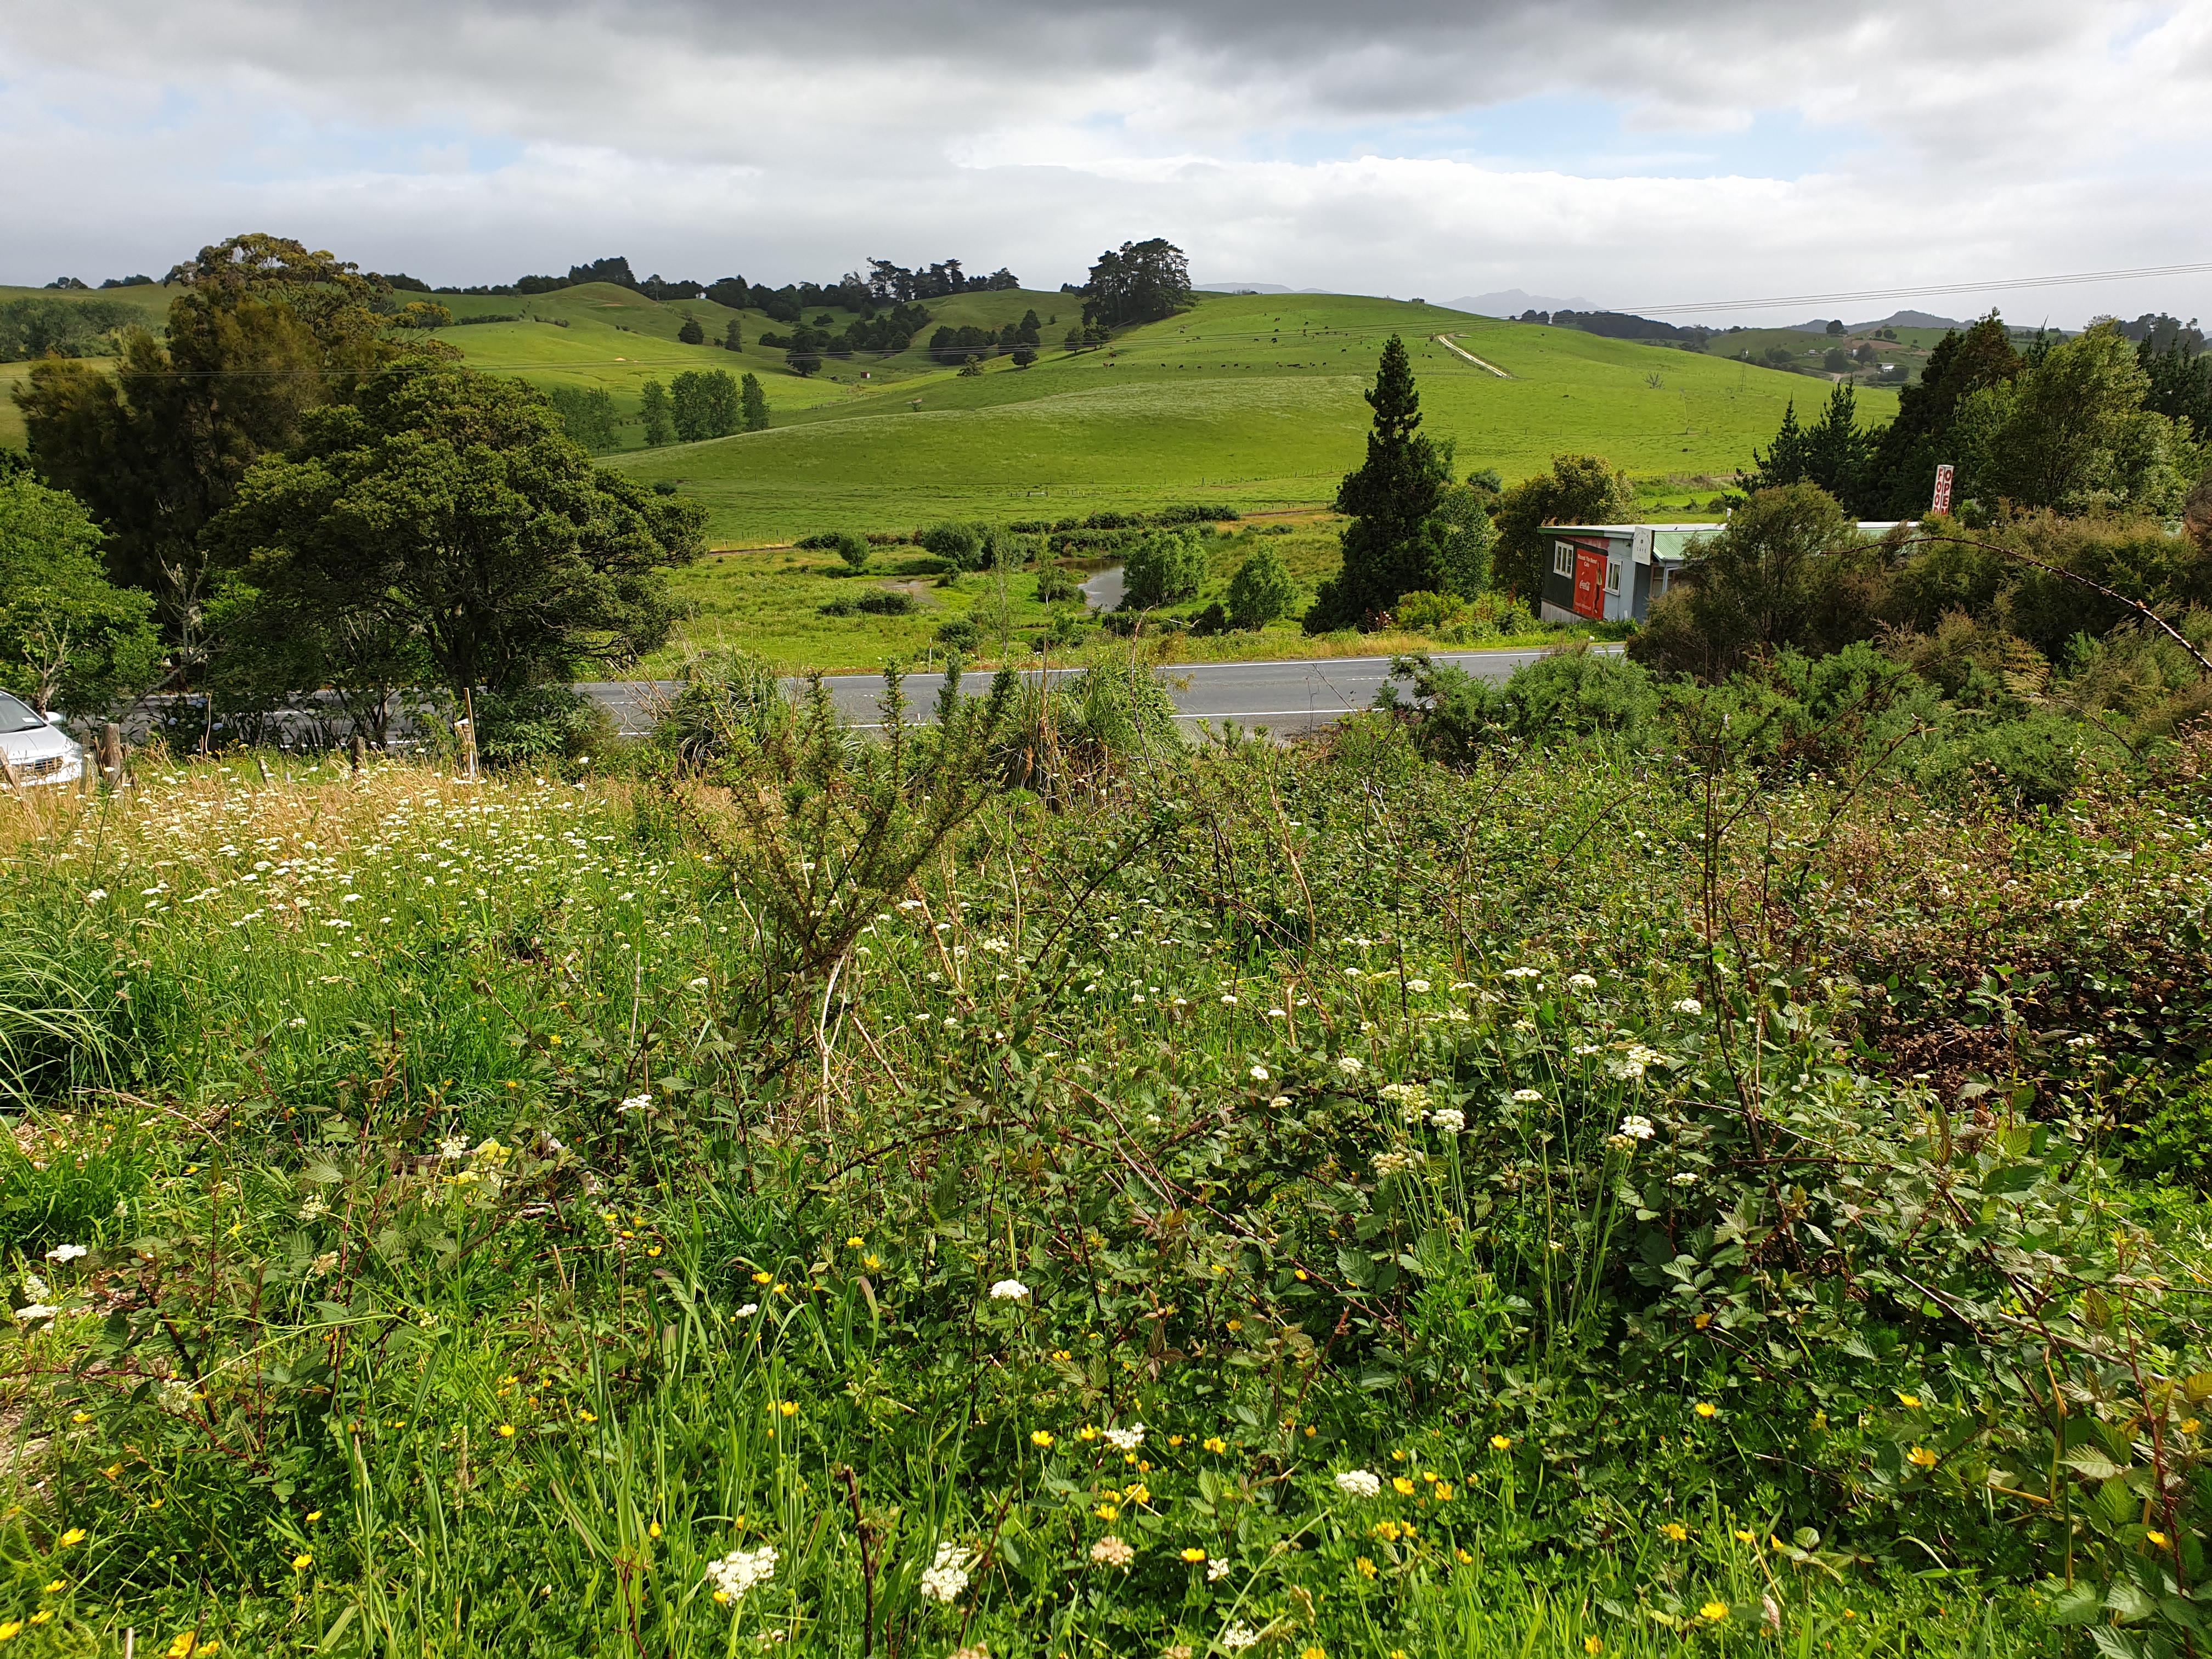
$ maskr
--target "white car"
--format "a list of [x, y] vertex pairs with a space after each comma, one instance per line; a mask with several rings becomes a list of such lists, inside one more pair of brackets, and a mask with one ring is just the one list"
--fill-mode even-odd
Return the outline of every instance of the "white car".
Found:
[[24, 786], [76, 782], [84, 775], [85, 750], [59, 727], [60, 714], [43, 719], [33, 708], [9, 694], [0, 692], [0, 757], [4, 757], [6, 780]]

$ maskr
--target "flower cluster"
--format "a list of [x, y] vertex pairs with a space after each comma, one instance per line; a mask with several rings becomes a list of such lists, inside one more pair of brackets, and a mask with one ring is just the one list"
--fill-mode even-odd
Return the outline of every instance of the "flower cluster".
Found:
[[1093, 1563], [1126, 1569], [1133, 1562], [1136, 1552], [1133, 1547], [1118, 1536], [1109, 1534], [1093, 1544], [1089, 1553]]
[[953, 1601], [969, 1586], [969, 1569], [975, 1560], [975, 1551], [945, 1542], [937, 1547], [933, 1565], [921, 1574], [921, 1587], [923, 1598], [947, 1604]]
[[779, 1556], [775, 1546], [763, 1546], [752, 1551], [737, 1550], [708, 1565], [705, 1576], [717, 1586], [715, 1598], [718, 1602], [732, 1602], [743, 1597], [752, 1587], [772, 1577]]
[[1126, 1429], [1109, 1429], [1103, 1431], [1104, 1437], [1115, 1449], [1124, 1452], [1133, 1452], [1143, 1445], [1146, 1434], [1145, 1425], [1140, 1421]]
[[1334, 1483], [1340, 1490], [1355, 1498], [1371, 1498], [1379, 1495], [1381, 1489], [1381, 1479], [1374, 1473], [1363, 1469], [1352, 1469], [1334, 1475]]

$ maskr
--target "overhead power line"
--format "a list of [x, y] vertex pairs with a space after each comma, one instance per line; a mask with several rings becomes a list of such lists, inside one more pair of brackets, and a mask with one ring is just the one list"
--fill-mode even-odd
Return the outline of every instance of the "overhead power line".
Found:
[[1626, 306], [1616, 308], [1625, 313], [1677, 314], [1712, 310], [1761, 309], [2033, 289], [2212, 273], [2212, 262], [2198, 262], [2154, 267], [1996, 279], [1975, 283], [1937, 284], [1678, 304]]

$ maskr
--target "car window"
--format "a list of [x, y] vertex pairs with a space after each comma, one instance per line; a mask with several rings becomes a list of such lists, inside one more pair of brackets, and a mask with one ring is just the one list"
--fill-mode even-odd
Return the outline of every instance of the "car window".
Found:
[[42, 729], [46, 724], [32, 708], [11, 695], [0, 692], [0, 733]]

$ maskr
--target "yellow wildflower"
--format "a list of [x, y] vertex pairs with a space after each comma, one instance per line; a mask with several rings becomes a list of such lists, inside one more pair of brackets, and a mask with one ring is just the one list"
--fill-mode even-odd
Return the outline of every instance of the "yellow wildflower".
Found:
[[2154, 1529], [2146, 1530], [2145, 1540], [2154, 1547], [2163, 1549], [2169, 1547], [2170, 1540], [2164, 1532]]
[[1454, 1497], [1454, 1489], [1449, 1483], [1439, 1481], [1435, 1486], [1432, 1495], [1435, 1501], [1440, 1504], [1452, 1501]]
[[1686, 1528], [1679, 1522], [1669, 1522], [1662, 1525], [1660, 1529], [1663, 1536], [1671, 1541], [1679, 1542], [1685, 1541], [1687, 1536]]
[[848, 1237], [846, 1242], [848, 1248], [858, 1249], [864, 1247], [864, 1239], [858, 1236]]
[[1908, 1408], [1917, 1408], [1922, 1403], [1916, 1395], [1899, 1392], [1896, 1396], [1901, 1405]]
[[1183, 1443], [1184, 1437], [1178, 1435], [1170, 1435], [1168, 1443], [1171, 1448], [1178, 1448]]
[[1361, 1577], [1372, 1580], [1377, 1576], [1377, 1570], [1374, 1562], [1369, 1558], [1363, 1555], [1355, 1559], [1355, 1569]]
[[1040, 1449], [1049, 1449], [1054, 1443], [1054, 1437], [1050, 1431], [1041, 1429], [1031, 1432], [1030, 1437], [1032, 1444]]
[[66, 1579], [58, 1577], [45, 1586], [42, 1593], [46, 1595], [53, 1595], [58, 1593], [66, 1587]]
[[771, 1283], [773, 1276], [769, 1273], [763, 1271], [757, 1271], [751, 1276], [751, 1281], [757, 1285], [767, 1285]]
[[84, 1529], [80, 1528], [72, 1528], [63, 1534], [58, 1540], [60, 1545], [64, 1547], [72, 1547], [84, 1540], [88, 1534]]
[[779, 1408], [782, 1415], [787, 1418], [796, 1415], [800, 1408], [796, 1402], [787, 1401], [781, 1403]]
[[1400, 1528], [1395, 1522], [1385, 1521], [1378, 1523], [1370, 1529], [1370, 1534], [1386, 1542], [1395, 1542], [1401, 1534]]
[[497, 1432], [501, 1437], [512, 1439], [517, 1431], [512, 1424], [502, 1424], [498, 1426]]
[[1938, 1455], [1929, 1449], [1915, 1445], [1908, 1454], [1908, 1461], [1916, 1467], [1929, 1468], [1935, 1468], [1939, 1461]]
[[323, 1511], [317, 1510], [307, 1513], [303, 1519], [308, 1523], [313, 1523], [322, 1518]]
[[1414, 1482], [1403, 1476], [1393, 1477], [1392, 1486], [1400, 1496], [1412, 1496], [1416, 1490]]
[[312, 1553], [303, 1552], [293, 1558], [290, 1564], [293, 1571], [296, 1572], [303, 1572], [313, 1565], [313, 1559]]
[[55, 1615], [51, 1608], [41, 1610], [31, 1615], [26, 1622], [32, 1626], [42, 1626], [51, 1621]]
[[1456, 1547], [1455, 1553], [1459, 1561], [1464, 1565], [1472, 1565], [1475, 1558], [1463, 1547]]
[[1079, 1438], [1086, 1442], [1097, 1440], [1100, 1432], [1095, 1425], [1085, 1425], [1079, 1431]]
[[23, 1625], [21, 1620], [9, 1620], [0, 1623], [0, 1641], [9, 1641], [21, 1633]]
[[1710, 1419], [1717, 1414], [1717, 1407], [1711, 1402], [1698, 1401], [1694, 1407], [1695, 1414], [1702, 1419]]
[[1700, 1608], [1700, 1616], [1709, 1622], [1717, 1623], [1725, 1620], [1729, 1615], [1729, 1609], [1726, 1604], [1710, 1601]]
[[73, 1413], [70, 1420], [74, 1425], [82, 1425], [92, 1420], [90, 1413], [83, 1411], [79, 1411]]
[[1225, 1441], [1219, 1436], [1207, 1437], [1203, 1443], [1204, 1449], [1216, 1455], [1224, 1454], [1227, 1449]]
[[1594, 1634], [1584, 1638], [1583, 1648], [1586, 1654], [1593, 1656], [1600, 1654], [1603, 1651], [1604, 1645], [1601, 1640]]
[[1493, 1450], [1503, 1452], [1509, 1449], [1513, 1443], [1510, 1437], [1501, 1433], [1491, 1436], [1490, 1443]]
[[663, 1530], [658, 1521], [649, 1522], [647, 1530], [649, 1538], [658, 1540], [663, 1535]]
[[1317, 1646], [1308, 1646], [1300, 1652], [1299, 1659], [1326, 1659], [1324, 1650]]
[[863, 1265], [872, 1270], [881, 1267], [881, 1259], [872, 1252], [863, 1257]]
[[1181, 1552], [1181, 1558], [1188, 1563], [1196, 1564], [1207, 1560], [1207, 1553], [1205, 1549], [1193, 1547], [1186, 1548]]
[[2199, 1419], [2192, 1417], [2182, 1421], [2179, 1426], [2181, 1432], [2193, 1436], [2197, 1432], [2201, 1425]]
[[1095, 1508], [1093, 1512], [1099, 1519], [1110, 1522], [1117, 1518], [1119, 1511], [1118, 1507], [1110, 1504], [1101, 1504]]

